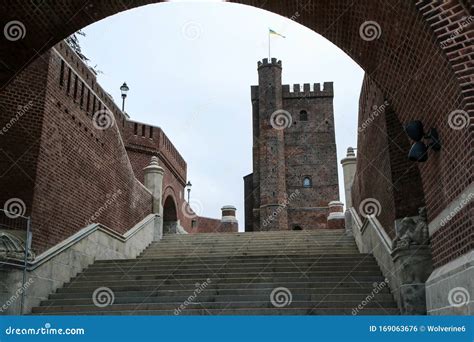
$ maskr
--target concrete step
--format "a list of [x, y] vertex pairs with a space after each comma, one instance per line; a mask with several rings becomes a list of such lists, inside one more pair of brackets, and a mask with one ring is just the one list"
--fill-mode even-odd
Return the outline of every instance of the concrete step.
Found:
[[333, 253], [337, 253], [340, 250], [344, 251], [349, 250], [353, 253], [357, 253], [357, 246], [334, 245], [336, 246], [326, 245], [300, 246], [301, 245], [285, 246], [283, 245], [266, 247], [257, 245], [253, 246], [248, 245], [238, 246], [240, 245], [226, 246], [215, 246], [211, 247], [199, 245], [197, 246], [159, 246], [152, 248], [148, 248], [144, 253], [182, 253], [184, 248], [188, 252], [206, 252], [210, 253], [223, 252], [250, 251], [268, 252], [293, 250], [294, 251], [301, 251], [305, 253], [308, 251], [314, 252], [321, 251], [321, 253], [326, 253], [329, 247]]
[[140, 255], [140, 258], [156, 258], [165, 257], [174, 258], [182, 256], [193, 256], [210, 257], [214, 256], [218, 257], [220, 256], [224, 257], [233, 256], [260, 256], [277, 255], [277, 254], [289, 256], [290, 255], [299, 255], [303, 256], [331, 254], [331, 253], [346, 254], [353, 254], [357, 251], [353, 249], [319, 250], [294, 250], [290, 249], [282, 250], [267, 250], [269, 251], [253, 250], [242, 251], [237, 249], [232, 251], [192, 251], [194, 250], [186, 251], [175, 251], [167, 253], [159, 251], [155, 252], [156, 251], [145, 252]]
[[200, 272], [184, 273], [178, 269], [177, 270], [168, 272], [113, 272], [95, 273], [87, 272], [79, 274], [75, 279], [98, 280], [119, 280], [123, 279], [132, 280], [158, 280], [171, 278], [178, 279], [200, 278], [225, 279], [248, 277], [262, 277], [297, 278], [339, 277], [343, 277], [348, 275], [356, 277], [373, 276], [381, 276], [380, 270], [375, 271], [371, 270], [354, 270], [348, 271], [344, 270], [340, 271], [316, 271], [312, 270], [308, 271], [301, 271], [279, 272], [263, 270], [235, 272], [226, 272], [222, 271], [216, 272], [211, 272], [208, 270], [203, 270]]
[[344, 236], [342, 237], [326, 237], [322, 238], [316, 237], [300, 238], [296, 239], [292, 238], [270, 239], [250, 239], [246, 238], [226, 239], [182, 239], [164, 240], [153, 242], [149, 245], [153, 247], [163, 245], [228, 245], [233, 243], [248, 244], [253, 244], [272, 245], [279, 244], [283, 245], [300, 243], [305, 244], [332, 243], [351, 244], [355, 243], [353, 238]]
[[375, 262], [375, 259], [369, 254], [320, 254], [311, 256], [301, 255], [275, 255], [253, 256], [207, 256], [197, 258], [193, 256], [177, 256], [171, 258], [164, 256], [152, 258], [145, 258], [114, 260], [98, 260], [93, 265], [116, 265], [119, 263], [124, 266], [131, 265], [153, 265], [157, 264], [164, 265], [174, 265], [197, 264], [202, 265], [204, 262], [206, 265], [215, 264], [223, 264], [238, 263], [244, 265], [255, 263], [264, 263], [268, 264], [272, 263], [289, 262], [297, 264], [300, 263], [307, 263], [311, 264], [316, 262], [327, 263], [333, 262], [339, 264], [343, 264], [351, 262], [365, 262], [371, 261]]
[[[352, 293], [352, 291], [366, 290], [370, 291], [383, 280], [379, 279], [378, 281], [356, 281], [349, 277], [345, 282], [311, 282], [302, 281], [273, 283], [275, 282], [267, 282], [249, 283], [242, 285], [242, 283], [216, 283], [212, 282], [206, 286], [206, 290], [211, 291], [249, 291], [273, 288], [280, 286], [290, 289], [309, 290], [325, 291], [329, 290], [340, 291], [343, 293]], [[177, 286], [173, 284], [158, 283], [154, 281], [148, 281], [144, 282], [131, 282], [125, 283], [121, 282], [109, 283], [107, 287], [114, 291], [146, 291], [150, 292], [157, 291], [194, 291], [196, 288], [196, 283], [181, 283]], [[57, 293], [75, 293], [92, 292], [101, 286], [97, 284], [90, 284], [86, 282], [68, 283], [67, 286], [57, 289]], [[385, 286], [381, 291], [387, 290]]]
[[225, 251], [248, 250], [256, 250], [256, 249], [264, 251], [285, 250], [291, 249], [292, 250], [301, 250], [303, 251], [312, 250], [316, 251], [321, 250], [325, 251], [330, 248], [335, 250], [342, 249], [348, 249], [353, 250], [354, 253], [358, 253], [357, 246], [348, 244], [299, 244], [264, 246], [257, 244], [254, 245], [250, 244], [232, 244], [227, 246], [219, 245], [207, 245], [202, 244], [198, 245], [158, 245], [153, 247], [149, 247], [145, 252], [171, 252], [187, 250], [198, 251]]
[[[333, 283], [349, 281], [360, 282], [383, 282], [383, 277], [376, 275], [343, 275], [339, 276], [302, 277], [296, 278], [275, 276], [271, 277], [230, 277], [211, 280], [215, 284], [225, 284], [227, 283], [238, 284], [237, 288], [249, 286], [249, 284], [262, 282], [265, 283], [289, 283], [306, 281], [310, 283], [323, 282]], [[153, 285], [157, 286], [164, 285], [174, 285], [178, 288], [182, 286], [200, 284], [208, 279], [204, 277], [182, 278], [177, 279], [172, 276], [165, 278], [134, 279], [134, 277], [121, 279], [105, 279], [101, 280], [84, 277], [78, 278], [71, 282], [64, 285], [66, 287], [74, 286], [76, 287], [81, 286], [110, 287], [120, 285], [120, 286], [133, 285]]]
[[[303, 316], [312, 315], [353, 315], [355, 308], [270, 308], [248, 309], [243, 308], [229, 309], [193, 309], [187, 308], [179, 312], [175, 310], [141, 310], [119, 311], [114, 311], [112, 315], [123, 316], [131, 316], [135, 315], [140, 316], [150, 315], [155, 316], [171, 316], [175, 315], [196, 316], [233, 316], [238, 315], [242, 316], [249, 315], [255, 316], [268, 315], [290, 315], [295, 316], [299, 315]], [[110, 311], [102, 311], [96, 308], [92, 311], [69, 311], [38, 313], [34, 315], [70, 315], [74, 316], [81, 315], [111, 315]], [[357, 312], [357, 315], [400, 315], [399, 309], [395, 308], [365, 308]]]
[[[98, 315], [173, 315], [177, 313], [187, 315], [278, 315], [285, 314], [298, 315], [351, 314], [369, 295], [373, 295], [375, 287], [384, 281], [380, 269], [372, 255], [359, 253], [353, 238], [344, 235], [344, 231], [269, 232], [186, 235], [166, 235], [161, 242], [153, 243], [136, 259], [97, 261], [53, 294], [32, 312], [36, 314], [73, 315], [91, 314]], [[399, 314], [388, 287], [377, 286], [377, 293], [358, 314]], [[286, 287], [292, 293], [292, 302], [284, 308], [275, 308], [269, 298], [276, 287]], [[101, 287], [107, 287], [114, 292], [114, 303], [104, 308], [95, 307], [92, 298], [93, 292]], [[196, 299], [179, 312], [175, 312], [194, 294]]]
[[[194, 291], [197, 287], [190, 287], [187, 289], [178, 289], [173, 288], [168, 290], [151, 286], [146, 287], [137, 287], [140, 289], [134, 291], [123, 287], [119, 287], [111, 289], [114, 293], [116, 297], [158, 297], [181, 296], [187, 296]], [[322, 287], [318, 288], [312, 287], [291, 287], [287, 289], [293, 293], [313, 295], [339, 295], [343, 296], [361, 294], [366, 295], [375, 289], [372, 282], [370, 286], [345, 288], [343, 287]], [[269, 294], [275, 288], [270, 285], [259, 288], [230, 288], [226, 289], [212, 288], [208, 285], [201, 293], [204, 296], [219, 296], [223, 295], [227, 296], [240, 295], [258, 295], [263, 292]], [[64, 299], [88, 298], [92, 296], [96, 288], [69, 288], [69, 290], [51, 294], [49, 299], [53, 300]], [[387, 287], [382, 287], [377, 293], [391, 295]]]
[[160, 265], [142, 266], [133, 266], [125, 267], [119, 266], [97, 267], [90, 267], [81, 273], [94, 274], [113, 274], [154, 273], [161, 272], [165, 273], [176, 272], [189, 273], [214, 272], [230, 272], [234, 273], [257, 272], [263, 271], [272, 272], [287, 272], [328, 271], [344, 271], [348, 272], [353, 271], [372, 271], [377, 272], [381, 269], [374, 263], [367, 264], [365, 263], [360, 264], [354, 263], [350, 265], [329, 264], [297, 265], [289, 263], [285, 265], [265, 264], [249, 264], [244, 266], [236, 264], [230, 265], [224, 264], [210, 265], [204, 264], [191, 266], [187, 265], [165, 266]]
[[[258, 294], [244, 295], [216, 295], [200, 293], [195, 299], [194, 303], [231, 303], [254, 302], [268, 302], [271, 297], [271, 290], [266, 291], [262, 291]], [[189, 292], [184, 294], [169, 296], [158, 296], [154, 294], [147, 296], [136, 296], [128, 297], [120, 295], [120, 293], [114, 293], [114, 304], [139, 304], [143, 303], [152, 304], [183, 303], [189, 299], [193, 292]], [[323, 301], [336, 302], [342, 301], [345, 302], [363, 302], [371, 292], [361, 294], [318, 294], [292, 293], [292, 301], [299, 302], [319, 302]], [[47, 307], [58, 306], [89, 305], [94, 305], [92, 295], [78, 298], [49, 299], [41, 302], [41, 306], [49, 306]], [[377, 302], [380, 306], [389, 307], [393, 304], [393, 298], [390, 294], [384, 293], [382, 294], [378, 293], [370, 300]]]
[[122, 265], [94, 266], [88, 268], [83, 272], [122, 272], [141, 271], [145, 272], [152, 271], [173, 271], [177, 270], [195, 272], [203, 270], [215, 272], [224, 270], [229, 271], [253, 271], [258, 270], [281, 271], [287, 272], [292, 271], [323, 270], [345, 270], [347, 271], [361, 269], [366, 269], [379, 270], [378, 266], [373, 262], [363, 262], [355, 263], [346, 264], [326, 263], [302, 264], [294, 264], [290, 263], [282, 264], [277, 264], [251, 263], [243, 265], [235, 264], [206, 264], [206, 263], [190, 265], [177, 264], [173, 265], [162, 265], [158, 264], [140, 265]]
[[[103, 308], [99, 308], [93, 304], [89, 305], [43, 306], [32, 309], [34, 314], [38, 313], [51, 312], [72, 311], [76, 312], [83, 311], [91, 311], [99, 309], [102, 311], [108, 311], [112, 314], [116, 311], [145, 310], [174, 310], [180, 307], [184, 302], [173, 302], [151, 303], [113, 304]], [[187, 308], [191, 309], [195, 308], [200, 309], [218, 309], [222, 310], [229, 307], [234, 308], [249, 309], [270, 308], [274, 307], [270, 300], [264, 301], [251, 301], [235, 302], [231, 303], [227, 302], [193, 302], [188, 304]], [[362, 303], [359, 301], [308, 301], [293, 301], [286, 307], [293, 308], [301, 308], [303, 307], [329, 309], [340, 309], [355, 308]], [[375, 301], [366, 302], [365, 308], [397, 308], [393, 301], [379, 303]]]

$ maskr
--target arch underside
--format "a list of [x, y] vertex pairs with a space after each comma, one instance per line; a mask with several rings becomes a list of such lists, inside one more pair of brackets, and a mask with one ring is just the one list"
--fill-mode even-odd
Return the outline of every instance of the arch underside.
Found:
[[[275, 0], [271, 1], [233, 1], [266, 10], [292, 19], [322, 35], [346, 53], [364, 69], [368, 78], [380, 88], [400, 123], [416, 119], [423, 121], [426, 127], [435, 127], [439, 130], [443, 144], [443, 151], [419, 168], [430, 221], [466, 188], [467, 180], [472, 179], [469, 168], [462, 167], [473, 163], [468, 147], [472, 138], [467, 129], [455, 131], [449, 128], [448, 115], [456, 109], [474, 116], [472, 84], [472, 70], [467, 67], [474, 59], [474, 53], [468, 35], [473, 30], [465, 29], [458, 32], [454, 43], [449, 41], [450, 33], [461, 26], [463, 18], [472, 13], [473, 7], [463, 0], [442, 1], [340, 0], [336, 1], [318, 0], [308, 1]], [[97, 1], [71, 0], [59, 5], [55, 2], [41, 1], [9, 2], [0, 6], [0, 10], [5, 23], [15, 19], [25, 24], [26, 36], [18, 41], [0, 40], [0, 86], [4, 89], [23, 69], [62, 39], [88, 25], [114, 14], [136, 7], [159, 2], [147, 0], [125, 1], [121, 0]], [[377, 23], [380, 27], [380, 36], [375, 39], [362, 39], [360, 27], [368, 21]], [[378, 158], [375, 151], [369, 158]], [[445, 20], [448, 13], [451, 20]]]

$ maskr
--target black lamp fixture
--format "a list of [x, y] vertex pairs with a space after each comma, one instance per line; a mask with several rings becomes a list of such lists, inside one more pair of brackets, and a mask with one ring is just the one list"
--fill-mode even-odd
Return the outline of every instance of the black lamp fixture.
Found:
[[128, 90], [129, 92], [129, 88], [126, 83], [125, 81], [121, 87], [120, 87], [122, 99], [122, 111], [124, 111], [125, 104], [125, 100], [127, 96]]
[[188, 204], [190, 201], [190, 194], [192, 185], [190, 181], [188, 181], [186, 185], [187, 194], [188, 196], [187, 195], [188, 199]]
[[[441, 148], [441, 144], [439, 138], [438, 132], [435, 128], [431, 128], [428, 133], [425, 133], [422, 122], [418, 120], [407, 123], [405, 127], [405, 131], [410, 138], [414, 141], [414, 143], [411, 148], [408, 156], [409, 160], [417, 162], [426, 162], [428, 159], [428, 151], [430, 148], [435, 151], [439, 151]], [[423, 140], [427, 140], [426, 144]]]

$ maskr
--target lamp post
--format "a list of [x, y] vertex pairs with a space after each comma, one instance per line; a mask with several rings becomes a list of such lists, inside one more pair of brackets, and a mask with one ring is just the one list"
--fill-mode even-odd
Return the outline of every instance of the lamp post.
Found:
[[125, 82], [124, 82], [122, 86], [120, 87], [122, 99], [122, 110], [124, 113], [125, 104], [125, 100], [127, 96], [127, 94], [129, 90], [129, 88]]
[[188, 181], [186, 185], [186, 188], [188, 196], [188, 204], [190, 201], [190, 194], [192, 185], [190, 181]]

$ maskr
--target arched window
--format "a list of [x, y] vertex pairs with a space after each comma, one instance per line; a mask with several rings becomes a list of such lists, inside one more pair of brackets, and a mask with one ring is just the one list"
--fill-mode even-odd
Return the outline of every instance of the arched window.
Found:
[[299, 231], [303, 230], [301, 226], [297, 225], [296, 224], [293, 228], [294, 231]]
[[301, 111], [300, 112], [300, 121], [308, 121], [308, 115], [307, 111], [303, 110]]
[[310, 177], [305, 177], [303, 180], [303, 186], [304, 188], [308, 188], [312, 187], [312, 181]]

